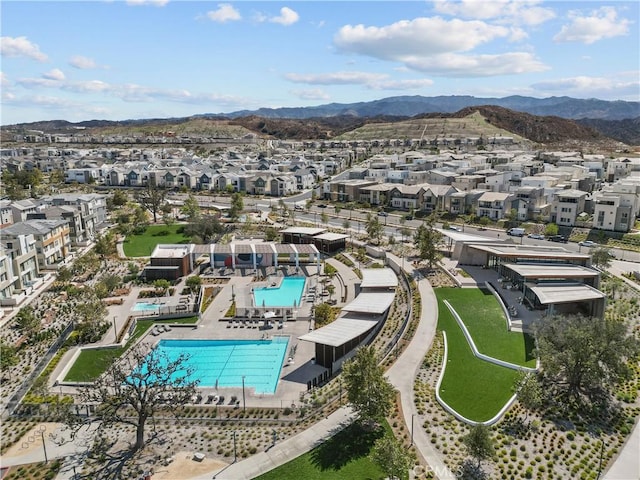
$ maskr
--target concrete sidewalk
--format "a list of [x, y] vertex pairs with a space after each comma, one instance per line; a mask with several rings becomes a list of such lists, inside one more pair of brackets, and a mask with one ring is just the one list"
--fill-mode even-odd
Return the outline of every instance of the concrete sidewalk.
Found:
[[[405, 423], [413, 434], [413, 443], [415, 447], [428, 464], [428, 468], [440, 479], [456, 479], [455, 475], [449, 470], [438, 453], [432, 446], [430, 439], [421, 425], [415, 402], [414, 384], [418, 371], [427, 352], [431, 347], [436, 331], [438, 315], [437, 301], [432, 287], [428, 280], [419, 276], [416, 270], [406, 261], [403, 269], [416, 280], [421, 297], [421, 308], [420, 321], [412, 340], [404, 351], [389, 369], [387, 373], [388, 379], [400, 393], [402, 409]], [[400, 265], [402, 260], [394, 255], [387, 252], [387, 256]]]

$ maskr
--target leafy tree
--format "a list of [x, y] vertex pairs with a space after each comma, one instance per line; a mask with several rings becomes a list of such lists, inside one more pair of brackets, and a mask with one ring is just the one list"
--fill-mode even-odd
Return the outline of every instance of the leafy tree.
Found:
[[170, 288], [171, 284], [168, 280], [164, 279], [155, 279], [153, 283], [154, 288], [163, 294]]
[[333, 284], [329, 284], [327, 287], [327, 290], [329, 294], [329, 299], [331, 300], [333, 295], [335, 292], [335, 287]]
[[365, 229], [369, 238], [375, 240], [377, 244], [379, 244], [384, 230], [384, 226], [380, 222], [376, 216], [372, 216], [371, 214], [367, 214], [367, 219]]
[[17, 364], [19, 360], [17, 353], [17, 349], [12, 345], [6, 343], [2, 340], [0, 340], [0, 370], [4, 371], [4, 370], [9, 368]]
[[91, 343], [99, 340], [108, 328], [108, 324], [105, 320], [108, 312], [106, 307], [98, 296], [96, 291], [85, 287], [82, 297], [82, 301], [75, 306], [72, 312], [78, 335], [78, 341], [81, 343]]
[[15, 318], [18, 329], [22, 332], [28, 335], [35, 333], [40, 329], [41, 325], [41, 321], [35, 314], [35, 310], [30, 304], [21, 308], [17, 314]]
[[542, 372], [543, 380], [551, 385], [553, 396], [579, 401], [584, 399], [597, 400], [606, 398], [607, 390], [627, 378], [630, 372], [627, 361], [639, 353], [639, 341], [629, 334], [628, 327], [624, 321], [593, 317], [578, 314], [562, 316], [545, 316], [534, 327], [537, 343], [537, 353], [543, 368]]
[[38, 187], [42, 184], [43, 178], [43, 174], [39, 169], [27, 170], [22, 170], [15, 172], [11, 172], [5, 169], [2, 173], [2, 184], [9, 199], [13, 200], [17, 200], [25, 198], [28, 192], [32, 196], [36, 192]]
[[229, 211], [229, 216], [232, 221], [236, 221], [244, 208], [243, 198], [241, 193], [236, 192], [231, 195], [231, 205]]
[[408, 470], [411, 466], [412, 460], [408, 452], [400, 442], [389, 433], [376, 441], [371, 452], [370, 456], [373, 462], [379, 466], [381, 470], [387, 474], [389, 479], [402, 478], [406, 478]]
[[68, 283], [73, 278], [73, 274], [71, 270], [65, 266], [63, 266], [58, 269], [56, 277], [58, 281], [64, 283]]
[[544, 233], [545, 236], [553, 236], [558, 234], [559, 228], [557, 224], [553, 223], [550, 223], [545, 226]]
[[339, 205], [335, 205], [334, 208], [335, 213], [337, 216], [340, 212], [341, 211], [341, 207]]
[[196, 223], [200, 219], [201, 215], [201, 211], [200, 207], [196, 198], [193, 194], [190, 194], [184, 202], [180, 210], [185, 215], [187, 222], [192, 223]]
[[201, 243], [205, 244], [210, 242], [215, 236], [224, 232], [224, 228], [216, 215], [200, 215], [190, 223], [186, 225], [184, 231], [187, 236], [190, 236], [194, 243]]
[[351, 223], [349, 219], [345, 219], [343, 222], [342, 227], [343, 225], [343, 229], [348, 230], [351, 228]]
[[129, 200], [127, 195], [125, 191], [121, 190], [116, 190], [110, 198], [109, 200], [112, 207], [121, 207], [127, 204]]
[[329, 221], [329, 216], [324, 212], [322, 212], [320, 216], [321, 220], [322, 223], [326, 225]]
[[330, 305], [326, 303], [320, 303], [314, 307], [314, 323], [316, 328], [324, 326], [328, 324], [332, 321], [332, 310]]
[[[80, 398], [83, 403], [99, 404], [96, 412], [98, 429], [103, 431], [115, 424], [124, 424], [133, 425], [136, 429], [135, 442], [132, 449], [136, 452], [146, 444], [145, 429], [148, 420], [153, 418], [157, 412], [164, 411], [175, 414], [179, 408], [190, 400], [195, 393], [198, 381], [192, 379], [193, 369], [188, 363], [188, 355], [183, 353], [171, 358], [163, 351], [156, 349], [149, 350], [145, 344], [137, 344], [124, 357], [115, 362], [90, 386], [80, 389]], [[69, 418], [75, 434], [83, 424], [77, 418]]]
[[197, 291], [202, 284], [202, 278], [198, 275], [195, 275], [188, 277], [185, 282], [185, 285], [190, 288], [191, 291], [193, 292]]
[[463, 442], [469, 453], [472, 456], [477, 460], [477, 467], [480, 468], [481, 461], [492, 457], [496, 451], [490, 435], [490, 429], [481, 423], [471, 427], [470, 433], [463, 437]]
[[528, 417], [529, 411], [538, 409], [543, 404], [543, 391], [535, 373], [521, 372], [515, 382], [514, 388], [518, 401], [523, 405], [526, 410], [526, 414], [525, 421]]
[[109, 229], [106, 233], [99, 236], [96, 241], [94, 249], [96, 254], [103, 258], [110, 256], [116, 255], [117, 251], [115, 235], [113, 231]]
[[438, 246], [442, 238], [442, 234], [434, 228], [435, 222], [435, 218], [433, 215], [426, 219], [416, 230], [414, 234], [414, 242], [419, 251], [419, 259], [428, 261], [429, 267], [432, 268], [434, 263], [436, 263], [442, 256]]
[[157, 223], [158, 214], [162, 212], [162, 209], [166, 201], [166, 197], [167, 191], [164, 189], [152, 184], [147, 184], [144, 188], [135, 192], [134, 197], [143, 209], [150, 212], [153, 216], [154, 223]]
[[592, 263], [596, 266], [601, 269], [606, 269], [610, 267], [611, 263], [611, 255], [609, 249], [604, 247], [599, 247], [591, 250], [591, 255]]
[[270, 242], [276, 240], [279, 236], [277, 229], [271, 226], [270, 226], [265, 229], [265, 239]]
[[384, 376], [384, 369], [379, 365], [375, 350], [372, 346], [367, 345], [359, 348], [355, 356], [344, 364], [343, 369], [344, 380], [348, 393], [348, 399], [354, 409], [359, 415], [360, 422], [372, 423], [385, 417], [392, 410], [395, 394], [394, 388]]

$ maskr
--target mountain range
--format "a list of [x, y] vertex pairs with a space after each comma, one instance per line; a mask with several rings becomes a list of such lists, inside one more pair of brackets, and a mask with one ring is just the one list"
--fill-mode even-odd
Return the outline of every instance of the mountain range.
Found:
[[519, 96], [496, 98], [481, 98], [470, 96], [395, 96], [372, 101], [347, 104], [330, 104], [308, 107], [264, 108], [226, 113], [210, 113], [178, 118], [134, 119], [121, 121], [93, 120], [74, 123], [63, 120], [34, 122], [2, 127], [3, 141], [12, 138], [12, 134], [33, 130], [55, 133], [73, 133], [81, 129], [104, 134], [135, 132], [146, 133], [171, 130], [181, 134], [197, 133], [214, 136], [236, 136], [232, 128], [237, 126], [262, 136], [284, 139], [321, 139], [334, 138], [367, 125], [384, 123], [397, 125], [421, 118], [462, 118], [477, 111], [491, 124], [535, 142], [547, 144], [567, 144], [573, 141], [588, 142], [601, 142], [607, 138], [632, 146], [640, 146], [640, 102], [612, 101], [563, 97], [538, 98]]
[[222, 114], [207, 114], [203, 116], [216, 116], [234, 118], [252, 115], [268, 118], [286, 118], [297, 119], [348, 115], [359, 117], [394, 116], [410, 117], [427, 113], [453, 113], [468, 107], [486, 105], [492, 105], [540, 116], [556, 116], [574, 120], [581, 119], [620, 120], [640, 117], [640, 102], [616, 101], [608, 101], [596, 99], [578, 99], [564, 96], [560, 97], [537, 98], [522, 96], [511, 96], [500, 98], [483, 98], [471, 96], [437, 96], [433, 97], [417, 96], [395, 96], [372, 101], [347, 104], [334, 103], [310, 107], [261, 108], [256, 110], [244, 110]]

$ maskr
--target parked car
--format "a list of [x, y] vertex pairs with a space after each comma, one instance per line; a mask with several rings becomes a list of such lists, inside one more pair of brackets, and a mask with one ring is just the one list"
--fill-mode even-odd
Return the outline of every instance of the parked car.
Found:
[[592, 247], [597, 246], [597, 243], [592, 241], [587, 240], [585, 241], [578, 242], [580, 246], [588, 247]]
[[318, 206], [318, 208], [327, 208], [327, 205], [325, 204], [320, 204], [316, 206]]
[[567, 243], [567, 238], [561, 235], [553, 235], [547, 238], [550, 241], [554, 242]]
[[302, 205], [296, 204], [294, 206], [295, 211], [296, 210], [304, 210], [304, 207]]
[[540, 234], [532, 233], [528, 235], [528, 238], [542, 240], [545, 238], [544, 235]]
[[461, 232], [462, 230], [462, 228], [454, 225], [450, 225], [452, 226], [449, 226], [449, 230], [451, 230]]
[[525, 233], [525, 229], [523, 228], [509, 228], [511, 229], [507, 230], [507, 235], [514, 236], [522, 237]]
[[386, 217], [388, 216], [388, 213], [383, 211], [379, 211], [378, 214], [379, 216]]
[[405, 220], [409, 221], [414, 219], [415, 218], [411, 215], [406, 215], [405, 218]]

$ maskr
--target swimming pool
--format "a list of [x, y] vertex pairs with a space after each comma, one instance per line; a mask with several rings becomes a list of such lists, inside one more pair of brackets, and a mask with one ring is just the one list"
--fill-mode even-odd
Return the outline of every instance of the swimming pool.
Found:
[[161, 307], [165, 304], [162, 303], [144, 302], [137, 302], [132, 309], [132, 311], [139, 312], [159, 311], [160, 307]]
[[199, 380], [199, 387], [242, 387], [243, 375], [245, 388], [254, 388], [257, 394], [273, 394], [276, 390], [289, 340], [288, 336], [278, 336], [268, 340], [161, 340], [156, 348], [166, 354], [166, 358], [170, 361], [174, 360], [181, 354], [185, 353], [189, 354], [188, 365], [194, 369], [193, 378]]
[[276, 307], [286, 307], [295, 305], [300, 306], [302, 296], [306, 280], [306, 277], [284, 277], [279, 287], [267, 287], [255, 288], [253, 291], [255, 306]]

